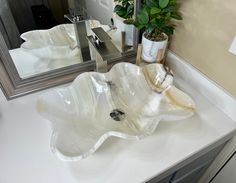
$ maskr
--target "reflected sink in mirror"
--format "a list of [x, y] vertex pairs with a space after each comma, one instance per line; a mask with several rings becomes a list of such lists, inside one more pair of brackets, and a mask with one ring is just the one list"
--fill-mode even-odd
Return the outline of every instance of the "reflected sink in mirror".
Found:
[[172, 73], [161, 64], [151, 64], [144, 67], [140, 67], [129, 63], [118, 63], [107, 73], [87, 72], [78, 76], [70, 86], [50, 91], [45, 93], [38, 99], [37, 108], [39, 113], [45, 118], [52, 122], [53, 133], [51, 141], [51, 145], [52, 151], [58, 155], [61, 159], [66, 160], [74, 161], [82, 159], [90, 155], [96, 151], [108, 137], [113, 136], [133, 140], [139, 140], [153, 133], [161, 120], [168, 121], [181, 120], [189, 117], [194, 114], [195, 108], [195, 103], [189, 96], [174, 86]]
[[[37, 30], [26, 32], [21, 35], [21, 38], [25, 41], [21, 46], [22, 49], [35, 56], [44, 59], [59, 59], [76, 57], [81, 56], [80, 49], [76, 40], [75, 29], [73, 24], [62, 24], [47, 30]], [[103, 25], [101, 25], [99, 21], [95, 20], [88, 20], [86, 21], [85, 22], [88, 35], [91, 35], [92, 33], [91, 29], [97, 27], [103, 27], [107, 31], [109, 26]]]
[[54, 27], [48, 30], [35, 30], [23, 33], [21, 37], [25, 42], [21, 44], [21, 48], [35, 56], [40, 58], [47, 59], [60, 59], [74, 57], [79, 55], [79, 49], [77, 45], [75, 37], [75, 33], [73, 24], [63, 24]]
[[[25, 42], [21, 44], [21, 48], [25, 51], [39, 58], [44, 59], [66, 59], [76, 57], [81, 60], [81, 51], [76, 40], [75, 28], [73, 24], [62, 24], [47, 30], [37, 30], [29, 31], [24, 33], [20, 36]], [[111, 28], [107, 25], [101, 25], [99, 21], [95, 20], [86, 20], [85, 22], [88, 36], [93, 34], [91, 28], [101, 27], [112, 36], [118, 48], [121, 41], [120, 38], [120, 32], [115, 30], [111, 30]]]
[[[21, 44], [21, 47], [13, 50], [9, 50], [11, 56], [21, 78], [26, 78], [36, 74], [72, 65], [81, 63], [87, 60], [82, 59], [81, 49], [77, 45], [74, 24], [62, 24], [47, 30], [39, 30], [29, 31], [22, 34], [21, 37], [25, 42]], [[120, 34], [115, 30], [110, 30], [110, 27], [107, 25], [101, 25], [99, 21], [95, 20], [86, 20], [87, 35], [91, 35], [93, 34], [91, 29], [97, 27], [102, 27], [106, 31], [113, 37], [114, 44], [119, 48], [120, 42]], [[92, 50], [90, 50], [92, 55]]]

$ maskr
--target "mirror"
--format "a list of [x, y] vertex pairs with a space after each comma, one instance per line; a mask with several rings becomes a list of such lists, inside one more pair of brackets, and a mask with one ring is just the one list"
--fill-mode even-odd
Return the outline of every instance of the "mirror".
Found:
[[[96, 36], [100, 39], [104, 38], [104, 35], [100, 36], [95, 32], [95, 28], [101, 28], [109, 38], [111, 42], [121, 54], [120, 58], [116, 58], [108, 60], [109, 65], [120, 60], [125, 61], [130, 61], [134, 58], [138, 37], [137, 31], [133, 25], [125, 23], [124, 19], [117, 15], [120, 11], [114, 12], [114, 9], [119, 10], [119, 7], [124, 6], [121, 1], [115, 0], [23, 0], [19, 1], [13, 0], [0, 0], [0, 46], [1, 70], [5, 69], [5, 76], [3, 71], [1, 78], [5, 78], [1, 83], [3, 90], [7, 93], [10, 84], [18, 94], [5, 94], [9, 98], [30, 92], [71, 81], [76, 76], [80, 73], [86, 71], [94, 70], [96, 55], [95, 51], [89, 42], [87, 37], [92, 36]], [[126, 19], [134, 17], [139, 7], [140, 2], [135, 0], [125, 1], [129, 3], [128, 11], [126, 3], [126, 10], [129, 14]]]

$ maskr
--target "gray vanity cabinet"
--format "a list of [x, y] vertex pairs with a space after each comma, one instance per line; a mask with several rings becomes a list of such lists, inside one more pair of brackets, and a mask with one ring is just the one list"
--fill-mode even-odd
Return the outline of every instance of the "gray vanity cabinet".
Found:
[[210, 165], [213, 161], [215, 158], [223, 148], [225, 144], [223, 144], [219, 146], [210, 151], [202, 156], [198, 158], [186, 165], [176, 171], [172, 174], [160, 180], [160, 179], [158, 176], [147, 182], [148, 183], [197, 183], [200, 178]]

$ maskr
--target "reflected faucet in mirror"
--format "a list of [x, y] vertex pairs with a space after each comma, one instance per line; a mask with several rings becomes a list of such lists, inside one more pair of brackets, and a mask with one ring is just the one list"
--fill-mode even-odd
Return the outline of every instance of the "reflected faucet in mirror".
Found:
[[83, 60], [91, 60], [89, 45], [87, 39], [86, 40], [87, 32], [86, 23], [82, 15], [76, 15], [76, 16], [69, 14], [67, 14], [63, 16], [68, 19], [70, 22], [74, 24], [75, 33], [77, 44], [76, 46], [80, 48]]

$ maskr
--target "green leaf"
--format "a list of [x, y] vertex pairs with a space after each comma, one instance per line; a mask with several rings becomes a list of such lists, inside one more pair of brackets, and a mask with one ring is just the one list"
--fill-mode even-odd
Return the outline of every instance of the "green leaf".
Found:
[[171, 12], [168, 12], [166, 15], [165, 19], [167, 19], [171, 17]]
[[156, 27], [161, 28], [166, 26], [166, 22], [164, 18], [160, 18], [162, 19], [156, 19]]
[[138, 23], [139, 22], [134, 22], [135, 27], [137, 27], [138, 29], [142, 29], [146, 26]]
[[160, 9], [156, 7], [152, 7], [150, 13], [152, 15], [157, 14], [161, 12], [161, 9]]
[[141, 13], [137, 15], [137, 19], [140, 24], [144, 25], [148, 23], [149, 21], [149, 17], [148, 12], [144, 9], [140, 12]]
[[119, 16], [123, 18], [127, 18], [127, 13], [126, 8], [120, 5], [116, 5], [114, 9], [114, 12]]
[[159, 0], [159, 5], [162, 9], [166, 7], [167, 7], [168, 3], [169, 5], [169, 0]]
[[166, 8], [162, 9], [162, 11], [163, 13], [172, 12], [176, 11], [176, 7], [168, 5]]
[[113, 11], [116, 13], [116, 12], [120, 11], [123, 7], [120, 5], [116, 5]]
[[154, 27], [150, 24], [149, 23], [146, 27], [145, 33], [146, 31], [148, 34], [152, 33], [152, 31], [156, 28]]
[[177, 20], [182, 20], [182, 16], [176, 12], [174, 13], [173, 14], [172, 12], [171, 17]]
[[167, 27], [162, 28], [162, 31], [168, 35], [168, 36], [173, 34], [174, 32], [174, 27], [170, 26], [165, 26]]
[[115, 3], [116, 1], [116, 7], [115, 5], [114, 11], [117, 15], [125, 19], [130, 18], [132, 18], [134, 14], [134, 0], [114, 0]]
[[127, 9], [127, 14], [132, 14], [133, 16], [134, 9], [134, 5], [132, 4], [130, 4]]
[[150, 7], [158, 7], [158, 1], [154, 0], [146, 0], [144, 4]]
[[118, 16], [123, 17], [121, 18], [126, 18], [126, 11], [125, 10], [121, 10], [117, 12], [116, 12]]

